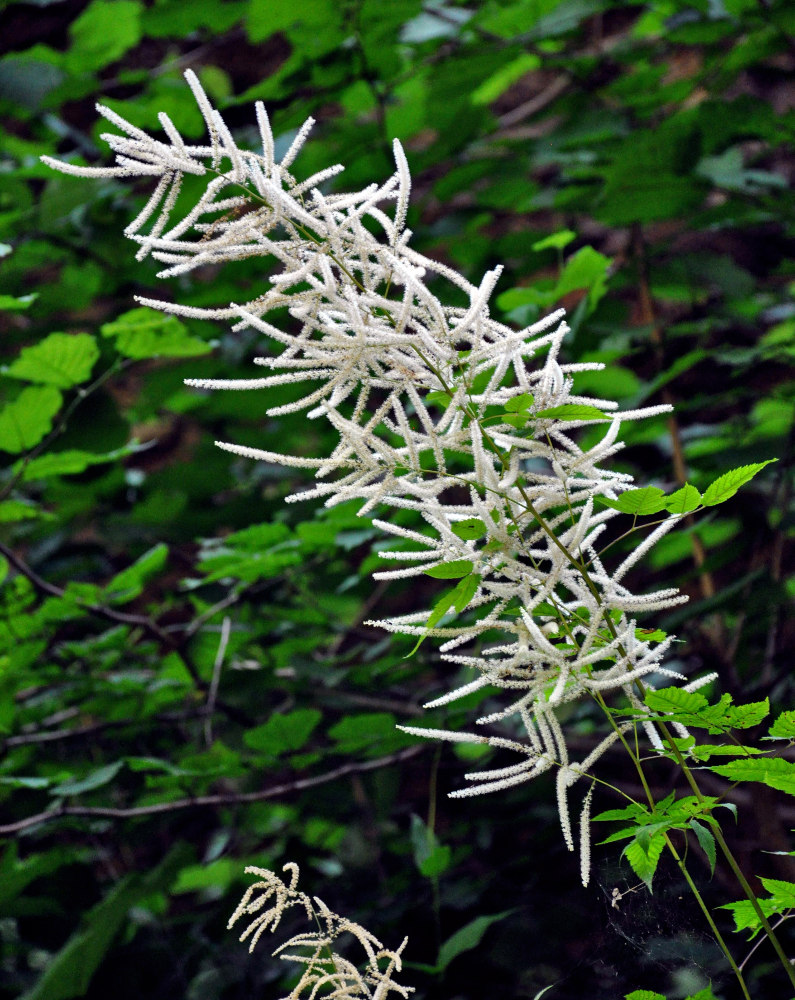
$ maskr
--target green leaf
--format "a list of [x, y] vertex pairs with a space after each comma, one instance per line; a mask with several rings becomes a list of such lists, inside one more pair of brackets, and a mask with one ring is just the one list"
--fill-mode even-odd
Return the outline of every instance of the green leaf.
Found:
[[62, 388], [69, 388], [87, 380], [99, 356], [99, 350], [93, 337], [85, 333], [70, 334], [62, 333], [52, 333], [41, 342], [23, 349], [17, 359], [3, 372], [12, 377], [40, 384], [47, 384]]
[[425, 404], [435, 404], [440, 406], [446, 408], [452, 400], [452, 396], [447, 392], [440, 390], [436, 390], [427, 393], [424, 399]]
[[70, 72], [77, 74], [89, 74], [114, 62], [140, 41], [142, 32], [140, 21], [142, 6], [137, 0], [94, 0], [72, 23], [69, 30], [73, 42], [66, 62]]
[[788, 909], [795, 908], [795, 883], [789, 881], [771, 878], [760, 877], [760, 880], [764, 887], [776, 901], [779, 906]]
[[16, 454], [31, 448], [41, 441], [51, 430], [53, 418], [62, 405], [62, 394], [53, 386], [36, 386], [24, 389], [14, 401], [8, 404], [0, 410], [0, 450]]
[[646, 845], [642, 845], [638, 837], [624, 849], [623, 853], [636, 875], [644, 881], [651, 893], [652, 889], [652, 881], [661, 855], [665, 845], [665, 840], [662, 832], [650, 836]]
[[50, 518], [54, 516], [30, 503], [17, 500], [5, 500], [0, 502], [0, 523], [14, 522], [28, 519], [43, 518]]
[[428, 878], [436, 878], [449, 868], [452, 852], [449, 846], [440, 844], [434, 832], [423, 821], [418, 815], [412, 814], [410, 833], [415, 862], [421, 874]]
[[224, 857], [205, 864], [188, 865], [181, 870], [176, 880], [169, 890], [176, 895], [212, 888], [227, 890], [235, 881], [239, 881], [243, 876], [243, 867], [237, 859]]
[[768, 731], [768, 738], [775, 739], [782, 739], [795, 740], [795, 711], [785, 711], [778, 716]]
[[664, 506], [670, 513], [680, 515], [696, 510], [701, 505], [702, 501], [700, 492], [693, 486], [686, 483], [683, 487], [666, 497], [664, 501]]
[[653, 486], [625, 491], [616, 500], [609, 499], [602, 496], [596, 497], [597, 501], [603, 505], [634, 516], [653, 514], [664, 509], [666, 499], [664, 493], [660, 488]]
[[487, 528], [484, 522], [478, 518], [470, 518], [461, 521], [455, 522], [451, 525], [452, 532], [458, 537], [464, 540], [476, 540], [487, 535]]
[[159, 543], [145, 553], [130, 566], [112, 578], [104, 589], [108, 601], [115, 603], [125, 603], [140, 595], [147, 581], [163, 569], [168, 557], [168, 547], [163, 543]]
[[640, 989], [642, 990], [636, 990], [629, 994], [625, 995], [625, 1000], [667, 1000], [667, 998], [663, 995], [653, 991]]
[[530, 248], [534, 251], [539, 252], [549, 248], [553, 248], [557, 250], [562, 250], [573, 241], [577, 238], [577, 234], [569, 230], [563, 230], [552, 234], [532, 244]]
[[322, 718], [322, 713], [315, 709], [306, 708], [282, 714], [274, 714], [266, 723], [248, 730], [243, 735], [244, 743], [251, 749], [265, 752], [275, 757], [287, 752], [299, 750], [304, 746]]
[[752, 759], [735, 760], [724, 764], [713, 765], [708, 769], [733, 781], [757, 781], [779, 790], [795, 795], [795, 763], [780, 758]]
[[364, 751], [389, 752], [409, 744], [409, 738], [396, 728], [397, 720], [393, 713], [379, 712], [346, 716], [328, 730], [328, 736], [337, 743], [336, 751], [347, 756], [360, 754]]
[[740, 487], [749, 481], [762, 469], [777, 459], [771, 459], [758, 463], [754, 463], [737, 468], [722, 475], [709, 486], [703, 495], [703, 503], [706, 507], [719, 504], [734, 496]]
[[494, 924], [510, 916], [515, 911], [509, 910], [498, 914], [484, 915], [477, 917], [456, 932], [443, 943], [439, 951], [437, 966], [439, 970], [445, 970], [456, 957], [479, 946], [487, 930]]
[[116, 338], [116, 347], [119, 353], [131, 358], [138, 359], [162, 356], [169, 357], [191, 357], [208, 353], [211, 349], [209, 344], [189, 334], [184, 324], [175, 317], [160, 314], [148, 308], [137, 308], [124, 313], [111, 323], [104, 324], [101, 328], [103, 336]]
[[476, 106], [488, 105], [494, 101], [524, 75], [538, 68], [540, 64], [539, 56], [529, 53], [523, 53], [515, 58], [502, 64], [499, 69], [474, 89], [470, 95], [471, 102]]
[[68, 450], [57, 452], [48, 452], [29, 461], [22, 468], [22, 478], [24, 482], [28, 482], [60, 475], [70, 475], [82, 473], [87, 467], [112, 462], [129, 453], [128, 449], [118, 449], [112, 452], [100, 454], [77, 450]]
[[107, 784], [114, 779], [124, 765], [124, 761], [117, 761], [94, 770], [82, 778], [71, 778], [52, 789], [52, 794], [58, 796], [68, 796], [81, 794], [88, 791], [92, 791]]
[[130, 909], [142, 899], [168, 886], [179, 866], [183, 864], [187, 849], [182, 845], [171, 851], [160, 865], [143, 876], [130, 876], [119, 882], [102, 901], [87, 912], [82, 919], [81, 925], [69, 939], [64, 947], [51, 959], [42, 975], [31, 989], [22, 996], [19, 1000], [68, 1000], [87, 996], [93, 976], [123, 925]]
[[704, 851], [708, 859], [710, 866], [711, 875], [714, 875], [716, 859], [716, 850], [715, 839], [711, 831], [696, 819], [691, 819], [689, 825], [695, 833], [700, 845]]
[[0, 294], [0, 311], [22, 311], [28, 309], [38, 297], [37, 293], [32, 293], [27, 295], [19, 297], [6, 294]]
[[565, 404], [540, 410], [535, 413], [536, 418], [548, 418], [578, 420], [613, 419], [602, 411], [593, 406], [581, 404]]
[[[434, 606], [425, 627], [428, 630], [434, 628], [452, 608], [459, 613], [465, 609], [474, 595], [481, 581], [481, 575], [469, 572], [455, 587], [441, 596]], [[427, 637], [427, 631], [418, 640], [406, 658], [411, 657]]]
[[506, 412], [511, 413], [517, 413], [527, 409], [534, 401], [534, 396], [530, 393], [524, 393], [512, 398], [506, 402], [504, 407]]
[[444, 563], [433, 567], [424, 571], [424, 574], [436, 579], [458, 579], [466, 576], [471, 573], [474, 564], [470, 561], [466, 560], [458, 560], [448, 563]]

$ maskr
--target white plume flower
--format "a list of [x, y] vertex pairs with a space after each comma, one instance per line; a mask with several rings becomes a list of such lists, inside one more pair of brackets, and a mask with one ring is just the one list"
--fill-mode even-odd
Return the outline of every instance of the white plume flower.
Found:
[[[241, 935], [240, 941], [250, 940], [250, 952], [265, 931], [275, 931], [284, 913], [297, 907], [317, 929], [293, 935], [272, 953], [283, 960], [296, 963], [301, 971], [299, 981], [284, 1000], [298, 1000], [302, 995], [312, 999], [326, 997], [341, 1000], [385, 1000], [392, 992], [407, 998], [413, 989], [399, 984], [391, 977], [402, 968], [401, 954], [407, 942], [406, 938], [395, 952], [386, 949], [376, 937], [362, 926], [333, 912], [317, 897], [311, 898], [297, 889], [299, 870], [297, 863], [287, 863], [282, 869], [290, 875], [289, 883], [272, 871], [251, 866], [244, 870], [261, 878], [248, 888], [228, 923], [230, 929], [242, 917], [253, 917]], [[364, 952], [364, 968], [340, 955], [336, 950], [338, 939], [347, 935], [354, 939]]]
[[[287, 500], [322, 498], [327, 506], [355, 499], [363, 516], [379, 508], [416, 513], [413, 528], [379, 518], [373, 523], [398, 546], [383, 553], [382, 579], [416, 577], [439, 568], [458, 584], [431, 614], [420, 611], [371, 623], [394, 633], [443, 639], [442, 660], [475, 671], [476, 677], [430, 703], [438, 706], [489, 686], [510, 693], [508, 706], [477, 721], [508, 726], [508, 737], [404, 727], [419, 736], [481, 742], [520, 754], [518, 763], [466, 776], [470, 786], [452, 794], [462, 796], [504, 789], [556, 767], [558, 804], [566, 843], [574, 849], [567, 802], [569, 789], [619, 736], [613, 730], [579, 766], [570, 762], [560, 718], [574, 701], [620, 693], [642, 713], [637, 682], [676, 675], [661, 664], [671, 641], [645, 638], [636, 621], [641, 613], [670, 608], [687, 599], [672, 588], [636, 595], [624, 583], [627, 572], [679, 519], [670, 515], [613, 572], [604, 566], [597, 544], [617, 511], [598, 505], [599, 497], [614, 501], [632, 485], [632, 476], [610, 469], [622, 423], [668, 411], [665, 405], [618, 413], [617, 403], [576, 394], [576, 373], [604, 366], [562, 362], [559, 349], [568, 330], [561, 310], [520, 331], [494, 320], [488, 307], [502, 268], [489, 271], [478, 285], [411, 249], [405, 222], [411, 182], [405, 153], [395, 140], [396, 171], [387, 181], [350, 193], [323, 194], [319, 185], [343, 169], [336, 165], [299, 182], [290, 171], [313, 123], [308, 119], [279, 163], [266, 109], [256, 106], [262, 151], [241, 150], [190, 70], [186, 75], [207, 124], [208, 145], [188, 145], [165, 115], [159, 116], [168, 141], [156, 140], [105, 107], [98, 110], [122, 134], [104, 136], [117, 156], [113, 168], [80, 167], [43, 157], [51, 167], [80, 176], [157, 178], [155, 192], [125, 233], [164, 266], [159, 276], [171, 277], [210, 263], [260, 256], [279, 262], [266, 290], [248, 302], [203, 309], [141, 298], [140, 303], [179, 316], [229, 320], [262, 333], [277, 350], [256, 360], [265, 376], [241, 380], [188, 380], [204, 389], [263, 390], [288, 384], [300, 387], [298, 399], [270, 408], [271, 415], [305, 412], [307, 419], [327, 421], [338, 437], [331, 454], [310, 459], [218, 441], [220, 447], [243, 457], [314, 471], [315, 485]], [[207, 178], [206, 189], [192, 209], [177, 222], [171, 218], [185, 174]], [[427, 286], [431, 276], [447, 280], [468, 303], [462, 307], [446, 306]], [[293, 321], [288, 330], [275, 326], [265, 317], [276, 308], [286, 308]], [[599, 425], [602, 438], [579, 444], [579, 430]]]

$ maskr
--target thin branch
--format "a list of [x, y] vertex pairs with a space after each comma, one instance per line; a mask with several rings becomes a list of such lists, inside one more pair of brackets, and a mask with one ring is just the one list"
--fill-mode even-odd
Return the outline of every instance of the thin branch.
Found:
[[418, 745], [373, 760], [351, 763], [314, 777], [298, 779], [255, 792], [243, 793], [228, 793], [190, 797], [138, 807], [123, 808], [70, 806], [64, 805], [42, 812], [13, 823], [0, 826], [0, 836], [14, 835], [32, 827], [66, 817], [125, 819], [162, 814], [190, 808], [214, 807], [258, 802], [299, 792], [333, 782], [349, 775], [365, 773], [405, 761], [423, 752], [425, 747]]
[[205, 742], [208, 748], [212, 745], [212, 717], [214, 712], [220, 680], [221, 671], [231, 631], [231, 620], [229, 616], [225, 616], [222, 623], [220, 639], [218, 648], [213, 667], [213, 673], [208, 693], [204, 731]]

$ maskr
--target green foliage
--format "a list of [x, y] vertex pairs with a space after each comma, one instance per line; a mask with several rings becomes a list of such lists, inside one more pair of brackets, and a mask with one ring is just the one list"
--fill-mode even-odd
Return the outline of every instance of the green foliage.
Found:
[[[442, 597], [433, 578], [373, 589], [372, 528], [348, 506], [317, 512], [282, 500], [306, 481], [266, 465], [248, 466], [213, 448], [215, 438], [304, 455], [324, 450], [322, 422], [268, 418], [265, 409], [291, 401], [289, 385], [261, 394], [200, 394], [182, 386], [185, 377], [251, 377], [251, 357], [270, 351], [265, 338], [134, 308], [133, 293], [195, 305], [239, 301], [265, 288], [261, 258], [158, 283], [159, 262], [136, 262], [119, 233], [144, 204], [144, 189], [51, 176], [37, 161], [41, 153], [97, 162], [94, 102], [101, 99], [150, 128], [161, 110], [198, 143], [204, 126], [179, 76], [187, 60], [237, 128], [249, 128], [249, 101], [264, 98], [283, 148], [309, 113], [320, 122], [296, 173], [345, 161], [340, 191], [386, 176], [395, 134], [408, 151], [418, 193], [409, 214], [416, 249], [459, 267], [473, 281], [497, 262], [505, 263], [495, 308], [520, 325], [561, 304], [573, 329], [561, 361], [607, 366], [575, 375], [575, 392], [619, 400], [622, 409], [671, 400], [685, 477], [672, 475], [673, 431], [663, 416], [621, 429], [629, 446], [614, 459], [641, 486], [616, 500], [638, 519], [697, 513], [697, 521], [662, 538], [648, 568], [632, 568], [637, 589], [682, 585], [691, 604], [662, 621], [639, 622], [638, 638], [659, 641], [670, 631], [690, 642], [671, 648], [720, 676], [718, 693], [658, 702], [653, 711], [726, 742], [679, 744], [717, 780], [791, 790], [791, 768], [744, 743], [771, 703], [767, 749], [795, 739], [791, 661], [791, 440], [794, 411], [790, 174], [795, 126], [786, 71], [794, 25], [787, 2], [620, 4], [503, 0], [480, 4], [241, 0], [216, 4], [95, 0], [83, 5], [10, 3], [3, 9], [0, 89], [3, 186], [0, 204], [0, 624], [0, 810], [3, 824], [27, 823], [0, 853], [2, 998], [184, 996], [191, 1000], [279, 994], [272, 963], [242, 963], [238, 943], [223, 931], [245, 862], [300, 860], [329, 903], [347, 896], [384, 941], [410, 936], [406, 957], [445, 976], [424, 995], [469, 996], [473, 983], [495, 980], [507, 995], [532, 994], [553, 979], [563, 995], [596, 996], [591, 961], [572, 968], [571, 955], [594, 926], [568, 858], [553, 842], [546, 795], [523, 792], [447, 804], [443, 794], [457, 786], [441, 756], [436, 825], [447, 867], [439, 878], [440, 937], [427, 916], [433, 882], [415, 866], [410, 816], [427, 814], [429, 756], [404, 757], [415, 742], [394, 729], [438, 693], [453, 667], [423, 647], [414, 658], [363, 620], [432, 607], [426, 630], [466, 615], [479, 578], [472, 565]], [[686, 960], [677, 949], [686, 914], [667, 935], [638, 912], [614, 915], [601, 927], [611, 999], [643, 981], [672, 996]], [[654, 856], [664, 829], [700, 848], [707, 881], [714, 815], [671, 804], [664, 811], [619, 818], [640, 876], [678, 899], [684, 889]], [[588, 407], [551, 413], [525, 392], [493, 419], [521, 429], [531, 419], [593, 419], [584, 439], [604, 436], [611, 415]], [[758, 996], [780, 996], [781, 984], [769, 970], [759, 972]], [[475, 518], [457, 524], [458, 536], [478, 543], [486, 527]], [[599, 716], [586, 712], [575, 720], [582, 741], [590, 740]], [[374, 767], [306, 787], [298, 783], [362, 764]], [[636, 530], [605, 555], [622, 559], [643, 536]], [[192, 845], [149, 883], [175, 842]], [[610, 782], [629, 787], [636, 776], [616, 761]], [[746, 849], [767, 849], [753, 824], [742, 832]], [[519, 885], [527, 895], [509, 921], [500, 918]], [[772, 878], [762, 907], [784, 916]], [[728, 995], [724, 968], [708, 968], [718, 996]], [[437, 710], [452, 727], [463, 724], [463, 708]], [[751, 911], [732, 903], [745, 929], [756, 930]], [[719, 901], [717, 879], [703, 887], [711, 906]], [[444, 409], [451, 397], [437, 390], [427, 402]]]

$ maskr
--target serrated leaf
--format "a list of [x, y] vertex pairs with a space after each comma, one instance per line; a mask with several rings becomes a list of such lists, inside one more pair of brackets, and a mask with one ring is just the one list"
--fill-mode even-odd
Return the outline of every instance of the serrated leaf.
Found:
[[760, 702], [728, 706], [726, 713], [727, 723], [733, 728], [739, 729], [750, 728], [757, 725], [769, 714], [770, 708], [768, 698]]
[[452, 399], [450, 394], [442, 390], [436, 390], [427, 393], [424, 399], [424, 402], [438, 405], [445, 408], [448, 406]]
[[509, 413], [517, 413], [527, 409], [534, 401], [534, 396], [530, 393], [523, 393], [507, 401], [504, 406], [505, 411]]
[[642, 845], [637, 838], [624, 849], [623, 853], [635, 873], [647, 886], [650, 892], [652, 891], [652, 881], [661, 855], [665, 845], [665, 840], [661, 832], [650, 837], [646, 846]]
[[625, 1000], [667, 1000], [667, 998], [663, 995], [653, 991], [642, 989], [640, 990], [636, 990], [629, 994], [625, 995]]
[[615, 500], [610, 499], [600, 496], [596, 498], [598, 502], [621, 512], [635, 516], [653, 514], [665, 509], [665, 496], [663, 490], [657, 487], [650, 486], [626, 491]]
[[768, 738], [795, 740], [795, 711], [785, 711], [778, 716], [768, 731]]
[[208, 353], [211, 349], [209, 344], [189, 334], [185, 325], [173, 316], [163, 315], [147, 308], [137, 308], [124, 313], [111, 323], [104, 324], [101, 328], [103, 336], [116, 338], [116, 347], [119, 353], [134, 359], [141, 359], [161, 356], [168, 357], [191, 357]]
[[33, 447], [47, 435], [52, 427], [52, 420], [62, 405], [62, 395], [55, 386], [32, 386], [23, 390], [15, 400], [0, 409], [0, 450], [14, 454], [18, 454]]
[[666, 497], [664, 501], [664, 508], [673, 514], [679, 515], [691, 512], [701, 506], [702, 500], [700, 492], [693, 486], [686, 483], [683, 487]]
[[507, 413], [501, 415], [502, 422], [517, 429], [525, 427], [532, 415], [527, 411], [523, 411], [518, 413]]
[[752, 760], [738, 760], [718, 765], [713, 765], [708, 769], [732, 781], [758, 781], [771, 787], [795, 795], [795, 763], [778, 758], [754, 759]]
[[108, 600], [114, 603], [123, 603], [131, 600], [140, 595], [146, 582], [154, 575], [162, 570], [168, 557], [168, 547], [163, 543], [159, 543], [145, 553], [130, 566], [115, 576], [104, 588]]
[[451, 530], [455, 535], [463, 540], [476, 540], [486, 535], [488, 531], [485, 524], [480, 518], [470, 518], [465, 520], [454, 522], [451, 526]]
[[316, 709], [306, 708], [283, 714], [274, 714], [266, 723], [248, 730], [243, 735], [243, 742], [251, 749], [265, 752], [275, 757], [287, 752], [299, 750], [304, 746], [322, 718], [322, 713]]
[[17, 359], [5, 370], [5, 374], [15, 378], [40, 384], [52, 385], [61, 388], [69, 388], [87, 380], [99, 356], [99, 350], [93, 337], [86, 333], [69, 334], [57, 332], [51, 334], [39, 343], [23, 349]]
[[540, 410], [535, 413], [536, 418], [549, 418], [573, 420], [582, 420], [613, 419], [602, 411], [593, 406], [582, 404], [565, 404]]
[[756, 474], [769, 464], [777, 460], [771, 459], [766, 461], [742, 466], [723, 474], [710, 485], [703, 494], [703, 505], [710, 506], [719, 504], [734, 496], [741, 486], [753, 479]]
[[103, 454], [97, 454], [79, 450], [72, 449], [58, 452], [48, 452], [29, 461], [22, 470], [22, 478], [25, 483], [58, 475], [72, 475], [81, 473], [91, 466], [108, 463], [116, 460], [127, 453], [127, 449], [119, 449], [115, 451]]
[[695, 692], [688, 692], [676, 687], [668, 687], [663, 689], [647, 691], [645, 699], [646, 705], [656, 711], [668, 713], [686, 712], [697, 714], [708, 706], [707, 698]]
[[790, 881], [764, 877], [759, 878], [764, 887], [776, 901], [778, 905], [788, 909], [795, 908], [795, 883]]
[[471, 561], [465, 560], [458, 560], [448, 563], [444, 563], [425, 570], [424, 574], [436, 579], [458, 579], [467, 576], [472, 570], [474, 565]]
[[695, 833], [700, 845], [704, 851], [709, 861], [711, 875], [714, 875], [716, 859], [716, 850], [715, 839], [711, 831], [696, 819], [691, 819], [689, 825]]

